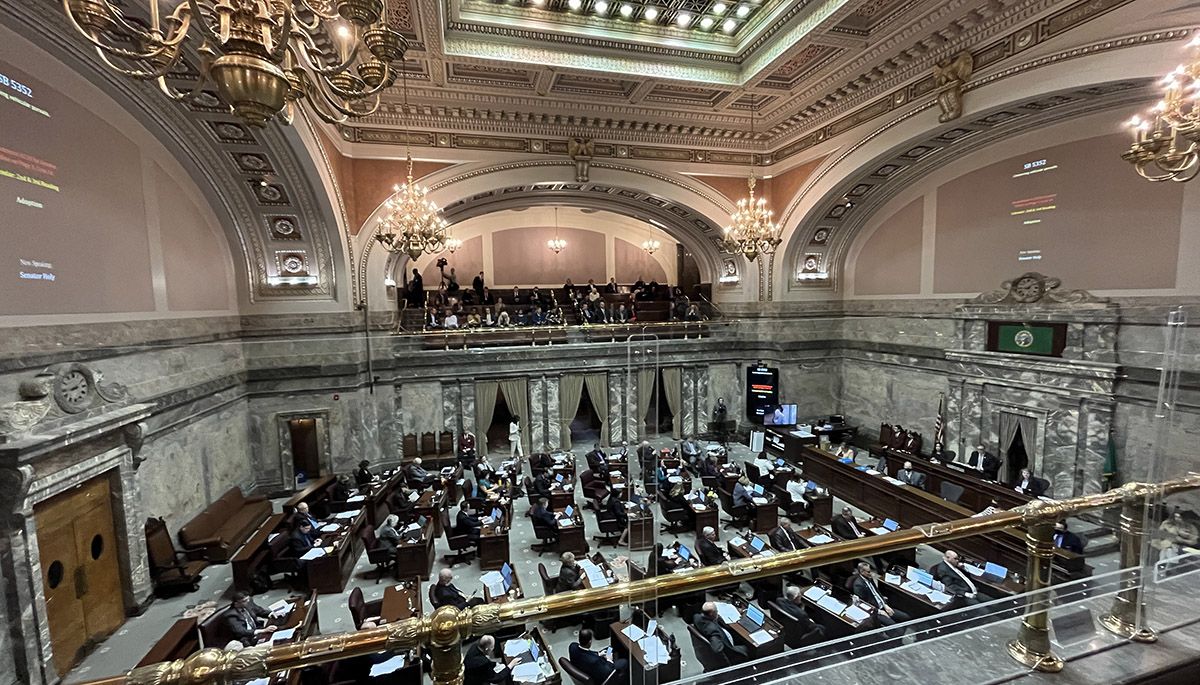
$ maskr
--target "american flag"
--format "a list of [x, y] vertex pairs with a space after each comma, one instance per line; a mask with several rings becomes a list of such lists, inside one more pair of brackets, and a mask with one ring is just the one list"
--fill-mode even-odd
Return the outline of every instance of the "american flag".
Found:
[[944, 432], [945, 428], [945, 421], [944, 417], [945, 411], [945, 393], [939, 393], [939, 404], [935, 424], [933, 441], [935, 445], [940, 444], [945, 446]]

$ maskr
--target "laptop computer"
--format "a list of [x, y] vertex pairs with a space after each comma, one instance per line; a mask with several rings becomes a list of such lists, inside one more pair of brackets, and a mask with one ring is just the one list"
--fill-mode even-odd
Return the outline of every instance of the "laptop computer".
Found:
[[690, 550], [686, 546], [681, 544], [678, 548], [678, 553], [681, 558], [686, 561], [690, 559], [691, 555]]
[[884, 520], [883, 527], [890, 531], [894, 532], [899, 529], [900, 526], [899, 523], [889, 518]]
[[564, 517], [569, 519], [573, 517], [574, 509], [573, 505], [569, 505], [563, 510]]
[[765, 546], [765, 543], [763, 539], [757, 536], [753, 536], [750, 541], [750, 546], [753, 551], [757, 552], [762, 551]]
[[496, 507], [492, 510], [490, 515], [493, 521], [500, 522], [503, 517], [503, 511], [500, 507]]
[[992, 562], [986, 562], [982, 576], [984, 580], [994, 583], [1000, 583], [1004, 581], [1008, 573], [1008, 568]]
[[750, 603], [737, 623], [750, 633], [757, 631], [762, 625], [765, 618], [764, 614], [761, 609]]
[[562, 483], [564, 479], [564, 478], [563, 474], [559, 473], [560, 474], [557, 474], [555, 479], [558, 483]]
[[500, 571], [503, 578], [506, 591], [512, 588], [513, 584], [513, 570], [509, 563], [505, 562]]
[[761, 484], [755, 484], [753, 488], [753, 492], [757, 495], [763, 495], [764, 489]]

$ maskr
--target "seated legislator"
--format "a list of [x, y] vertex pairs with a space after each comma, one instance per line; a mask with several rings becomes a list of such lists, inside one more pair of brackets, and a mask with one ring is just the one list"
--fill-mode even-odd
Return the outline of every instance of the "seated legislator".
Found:
[[[854, 595], [860, 598], [875, 609], [876, 621], [881, 627], [890, 627], [898, 623], [903, 623], [910, 620], [910, 616], [904, 612], [893, 608], [886, 602], [878, 586], [878, 580], [874, 571], [868, 563], [860, 561], [857, 567], [857, 572], [852, 585]], [[901, 629], [898, 634], [888, 633], [893, 638], [898, 637], [904, 633]]]
[[[609, 513], [623, 530], [617, 544], [622, 545], [627, 544], [630, 529], [628, 523], [628, 513], [624, 502], [614, 490], [608, 494], [605, 505]], [[632, 502], [636, 495], [631, 495]]]
[[[316, 543], [319, 539], [316, 535], [315, 530], [312, 525], [308, 520], [301, 519], [296, 521], [292, 532], [289, 537], [287, 545], [288, 556], [298, 559], [314, 547]], [[297, 563], [305, 563], [301, 561]]]
[[1018, 480], [1014, 489], [1020, 493], [1027, 494], [1035, 497], [1039, 497], [1045, 494], [1049, 488], [1049, 481], [1032, 475], [1029, 469], [1022, 469]]
[[223, 627], [228, 637], [238, 641], [247, 646], [256, 644], [261, 636], [267, 636], [278, 628], [267, 621], [271, 618], [271, 613], [254, 602], [249, 593], [242, 591], [237, 591], [233, 596], [229, 610], [222, 617]]
[[416, 457], [406, 468], [406, 474], [409, 480], [425, 486], [431, 485], [437, 478], [437, 476], [426, 471], [422, 465], [422, 458]]
[[710, 477], [714, 478], [719, 477], [720, 471], [718, 463], [715, 457], [711, 456], [706, 458], [701, 467], [700, 472], [701, 477]]
[[793, 529], [789, 518], [781, 516], [778, 521], [778, 526], [769, 532], [768, 537], [772, 547], [779, 552], [789, 552], [804, 548], [805, 546], [800, 536]]
[[797, 473], [797, 477], [789, 480], [785, 487], [786, 491], [790, 497], [793, 504], [801, 505], [804, 509], [809, 509], [812, 505], [806, 498], [806, 483]]
[[1055, 529], [1053, 538], [1055, 547], [1067, 550], [1077, 554], [1083, 554], [1083, 541], [1079, 536], [1069, 530], [1066, 521], [1060, 520], [1055, 525]]
[[932, 574], [936, 580], [944, 584], [944, 593], [951, 595], [955, 600], [950, 607], [955, 608], [971, 606], [978, 604], [976, 587], [966, 572], [961, 569], [961, 560], [956, 552], [948, 549], [943, 556], [943, 560], [933, 567]]
[[832, 532], [839, 537], [845, 540], [852, 540], [864, 537], [865, 533], [858, 527], [852, 511], [849, 507], [844, 507], [839, 517], [835, 517], [831, 523]]
[[361, 488], [371, 483], [374, 478], [373, 474], [369, 470], [370, 463], [369, 460], [363, 460], [358, 463], [358, 468], [354, 473], [354, 479], [357, 487]]
[[389, 514], [381, 524], [379, 528], [374, 532], [379, 546], [384, 548], [391, 552], [395, 552], [401, 541], [401, 537], [396, 527], [399, 525], [399, 516], [395, 514]]
[[530, 515], [534, 523], [538, 525], [543, 526], [553, 534], [547, 540], [548, 543], [553, 544], [557, 542], [559, 536], [557, 519], [554, 514], [549, 508], [547, 497], [539, 497], [537, 502], [531, 510]]
[[728, 554], [719, 547], [716, 543], [716, 534], [715, 529], [710, 526], [705, 526], [702, 531], [702, 536], [697, 547], [701, 563], [706, 566], [718, 565], [729, 560]]
[[346, 502], [351, 496], [350, 480], [349, 476], [343, 474], [337, 477], [330, 493], [330, 500], [337, 502]]
[[751, 489], [751, 482], [747, 476], [742, 475], [735, 484], [732, 493], [732, 503], [734, 507], [744, 506], [751, 511], [756, 507], [753, 501], [753, 493]]
[[320, 525], [318, 520], [310, 514], [310, 510], [308, 502], [302, 502], [298, 503], [292, 516], [291, 524], [294, 529], [300, 522], [307, 522], [311, 527], [316, 528]]
[[758, 468], [760, 474], [765, 475], [769, 474], [774, 470], [775, 466], [774, 462], [766, 456], [765, 452], [759, 452], [752, 463]]
[[579, 641], [570, 645], [569, 650], [569, 660], [572, 665], [588, 676], [595, 685], [602, 685], [606, 683], [617, 685], [628, 681], [628, 662], [625, 658], [612, 659], [612, 650], [608, 649], [603, 652], [592, 651], [593, 631], [584, 627], [579, 633]]
[[556, 588], [555, 592], [568, 592], [583, 589], [584, 585], [582, 572], [576, 560], [575, 555], [571, 552], [564, 552], [561, 556], [561, 565], [559, 574], [556, 583]]
[[543, 452], [531, 455], [529, 461], [531, 470], [538, 471], [543, 471], [551, 469], [554, 464], [553, 459], [550, 454]]
[[693, 435], [687, 434], [680, 445], [680, 452], [683, 458], [688, 463], [689, 467], [698, 468], [701, 461], [701, 448], [699, 444], [695, 439]]
[[548, 498], [551, 494], [550, 470], [544, 470], [537, 475], [534, 480], [532, 486], [533, 492], [538, 496]]
[[469, 648], [465, 652], [463, 658], [463, 685], [477, 685], [502, 684], [510, 682], [511, 674], [507, 666], [494, 660], [492, 656], [496, 645], [494, 636], [485, 634]]
[[585, 458], [588, 466], [594, 473], [605, 466], [606, 455], [599, 443], [594, 443], [593, 450], [586, 453]]
[[439, 570], [438, 579], [433, 591], [433, 600], [436, 608], [448, 605], [453, 606], [461, 610], [469, 607], [484, 604], [484, 599], [477, 597], [468, 598], [453, 584], [454, 576], [453, 571], [447, 567]]
[[708, 641], [710, 649], [719, 657], [727, 658], [731, 664], [739, 664], [749, 660], [749, 652], [744, 646], [736, 645], [728, 631], [720, 624], [717, 609], [714, 602], [705, 602], [701, 608], [701, 613], [696, 614], [693, 618], [693, 625], [699, 634]]
[[805, 609], [802, 591], [798, 586], [789, 585], [776, 605], [799, 623], [802, 633], [807, 634], [816, 629], [812, 641], [814, 643], [822, 641], [825, 633], [824, 627], [814, 622]]
[[911, 461], [905, 461], [902, 468], [897, 473], [896, 478], [905, 484], [924, 489], [925, 478], [924, 475], [914, 470], [913, 465]]
[[476, 514], [472, 509], [468, 500], [464, 499], [461, 504], [456, 518], [455, 527], [455, 535], [467, 535], [473, 542], [478, 543], [482, 527], [482, 523]]

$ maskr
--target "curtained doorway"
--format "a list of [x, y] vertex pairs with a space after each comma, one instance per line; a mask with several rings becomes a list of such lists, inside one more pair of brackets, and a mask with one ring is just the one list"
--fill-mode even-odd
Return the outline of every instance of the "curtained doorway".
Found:
[[569, 426], [570, 436], [572, 445], [585, 447], [589, 452], [592, 445], [601, 441], [602, 422], [594, 407], [585, 383], [582, 390], [578, 409]]
[[495, 404], [492, 416], [492, 420], [486, 432], [486, 437], [489, 455], [508, 455], [510, 450], [509, 436], [509, 426], [514, 414], [510, 409], [503, 392], [498, 392], [496, 395]]
[[312, 480], [322, 475], [319, 441], [318, 441], [317, 422], [315, 418], [299, 418], [287, 420], [287, 425], [290, 438], [294, 474], [304, 474], [307, 480]]
[[672, 429], [674, 416], [667, 395], [668, 388], [663, 378], [664, 369], [659, 369], [657, 375], [654, 390], [644, 420], [644, 432], [647, 437], [658, 437], [672, 434]]
[[1021, 470], [1028, 467], [1030, 461], [1026, 446], [1022, 427], [1018, 426], [1012, 441], [1005, 454], [1006, 473], [1009, 483], [1016, 483], [1019, 478]]

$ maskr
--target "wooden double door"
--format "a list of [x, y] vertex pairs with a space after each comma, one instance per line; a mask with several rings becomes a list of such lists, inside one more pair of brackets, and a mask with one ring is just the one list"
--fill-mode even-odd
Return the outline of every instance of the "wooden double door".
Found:
[[83, 656], [88, 645], [109, 635], [123, 623], [125, 616], [122, 584], [109, 477], [100, 476], [34, 506], [46, 609], [55, 666], [61, 677]]

